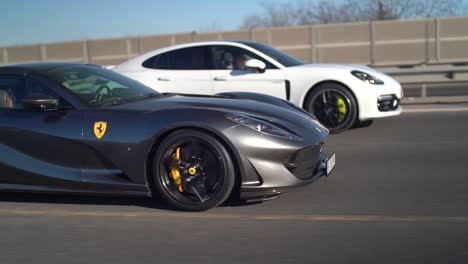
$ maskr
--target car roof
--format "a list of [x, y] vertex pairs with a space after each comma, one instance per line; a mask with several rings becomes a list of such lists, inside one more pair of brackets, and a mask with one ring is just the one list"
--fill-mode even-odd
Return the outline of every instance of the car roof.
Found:
[[252, 44], [259, 44], [259, 42], [244, 40], [237, 40], [233, 41], [229, 41], [232, 42], [238, 43], [250, 46]]
[[243, 45], [245, 45], [237, 41], [221, 40], [214, 40], [210, 41], [197, 41], [178, 44], [163, 47], [148, 52], [146, 53], [151, 53], [157, 51], [161, 51], [159, 52], [174, 50], [187, 47], [205, 46], [212, 45], [232, 45], [236, 46]]
[[[241, 47], [245, 48], [258, 54], [262, 54], [268, 58], [268, 56], [257, 50], [249, 45], [251, 43], [255, 44], [256, 42], [252, 41], [236, 40], [215, 40], [211, 41], [198, 41], [179, 44], [162, 47], [154, 50], [148, 51], [142, 54], [120, 64], [111, 69], [123, 71], [130, 70], [130, 71], [136, 67], [140, 66], [143, 62], [150, 58], [159, 54], [174, 50], [185, 48], [202, 46], [217, 45], [227, 45]], [[285, 67], [278, 62], [269, 58], [268, 61], [279, 68]]]
[[216, 45], [229, 45], [240, 46], [244, 45], [246, 46], [250, 46], [250, 44], [254, 44], [258, 42], [253, 41], [243, 40], [213, 40], [209, 41], [195, 41], [191, 42], [172, 45], [164, 47], [155, 50], [173, 50], [185, 47], [201, 46]]
[[[23, 72], [33, 72], [41, 74], [44, 74], [53, 69], [59, 67], [75, 65], [84, 65], [79, 63], [63, 62], [32, 62], [34, 63], [15, 64], [0, 66], [0, 72], [3, 70], [19, 70]], [[86, 65], [90, 65], [91, 64], [84, 64]], [[93, 66], [98, 66], [96, 65], [91, 65]]]

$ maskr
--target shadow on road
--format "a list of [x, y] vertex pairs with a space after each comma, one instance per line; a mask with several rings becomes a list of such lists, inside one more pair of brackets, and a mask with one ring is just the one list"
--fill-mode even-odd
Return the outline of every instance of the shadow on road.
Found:
[[[21, 203], [55, 204], [97, 205], [128, 206], [132, 206], [169, 211], [175, 211], [170, 207], [159, 197], [154, 197], [150, 198], [146, 197], [126, 197], [104, 196], [97, 196], [53, 194], [31, 193], [20, 193], [8, 192], [6, 193], [0, 193], [0, 203], [4, 202]], [[255, 204], [257, 203], [249, 203], [242, 201], [231, 199], [222, 204], [220, 207], [231, 207], [246, 206]]]

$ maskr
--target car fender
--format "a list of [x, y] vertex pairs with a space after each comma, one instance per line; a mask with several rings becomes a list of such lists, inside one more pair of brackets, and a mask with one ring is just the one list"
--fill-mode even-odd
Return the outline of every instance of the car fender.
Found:
[[[366, 102], [369, 95], [368, 91], [372, 91], [374, 88], [351, 75], [349, 69], [329, 68], [317, 68], [311, 69], [305, 68], [292, 70], [294, 67], [290, 70], [286, 70], [287, 76], [291, 83], [291, 103], [303, 108], [309, 93], [319, 85], [328, 82], [337, 83], [348, 89], [353, 95], [355, 97], [360, 117], [361, 113], [360, 109], [365, 109], [365, 105], [362, 104]], [[310, 75], [310, 71], [314, 71], [314, 73]]]

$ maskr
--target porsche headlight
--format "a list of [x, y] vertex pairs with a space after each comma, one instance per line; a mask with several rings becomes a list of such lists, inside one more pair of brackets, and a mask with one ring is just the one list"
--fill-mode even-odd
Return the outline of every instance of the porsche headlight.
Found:
[[271, 123], [255, 118], [243, 115], [235, 114], [226, 114], [226, 118], [232, 121], [264, 134], [288, 139], [296, 141], [303, 141], [302, 138], [287, 131]]
[[376, 85], [383, 85], [384, 83], [383, 81], [367, 73], [361, 71], [355, 70], [350, 72], [352, 73], [351, 74], [357, 78], [365, 82]]

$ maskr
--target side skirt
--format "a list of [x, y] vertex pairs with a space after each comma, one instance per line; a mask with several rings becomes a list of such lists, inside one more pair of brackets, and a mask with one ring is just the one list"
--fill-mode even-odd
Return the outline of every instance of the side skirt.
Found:
[[13, 192], [20, 192], [43, 193], [51, 193], [74, 194], [92, 195], [115, 196], [132, 196], [147, 197], [151, 197], [151, 193], [149, 189], [145, 186], [145, 188], [140, 188], [143, 190], [130, 190], [108, 189], [93, 189], [79, 188], [53, 187], [49, 186], [29, 185], [5, 184], [0, 184], [0, 191]]

